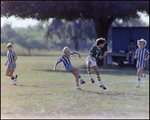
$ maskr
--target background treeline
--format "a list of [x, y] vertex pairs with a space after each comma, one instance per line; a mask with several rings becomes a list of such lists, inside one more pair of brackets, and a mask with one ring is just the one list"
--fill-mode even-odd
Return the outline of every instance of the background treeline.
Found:
[[[67, 46], [74, 50], [85, 51], [87, 52], [95, 42], [96, 37], [96, 33], [93, 21], [92, 20], [88, 20], [78, 19], [74, 21], [67, 21], [63, 19], [61, 20], [53, 19], [51, 23], [44, 21], [39, 21], [39, 23], [34, 26], [29, 26], [26, 28], [12, 28], [11, 24], [6, 24], [1, 27], [1, 54], [6, 54], [6, 44], [10, 42], [16, 46], [15, 50], [17, 50], [17, 53], [21, 54], [25, 54], [36, 53], [37, 55], [41, 53], [45, 53], [52, 50], [58, 51], [62, 51], [63, 47]], [[116, 19], [112, 24], [112, 26], [120, 27], [129, 26], [134, 26], [138, 25], [139, 26], [145, 26], [146, 24], [141, 21], [137, 20], [123, 22], [121, 23]], [[109, 31], [108, 36], [108, 43], [111, 43], [111, 39], [110, 37], [111, 33]]]
[[14, 43], [19, 45], [26, 49], [36, 49], [43, 50], [41, 49], [49, 50], [53, 49], [54, 50], [63, 50], [61, 49], [65, 46], [69, 46], [71, 49], [82, 50], [86, 50], [87, 46], [89, 46], [90, 47], [96, 37], [96, 35], [94, 27], [93, 22], [88, 20], [78, 20], [70, 22], [63, 20], [58, 20], [54, 19], [51, 23], [45, 22], [40, 22], [36, 25], [32, 27], [30, 26], [29, 26], [26, 28], [13, 28], [12, 29], [11, 24], [5, 24], [1, 29], [1, 44], [11, 42], [13, 45]]

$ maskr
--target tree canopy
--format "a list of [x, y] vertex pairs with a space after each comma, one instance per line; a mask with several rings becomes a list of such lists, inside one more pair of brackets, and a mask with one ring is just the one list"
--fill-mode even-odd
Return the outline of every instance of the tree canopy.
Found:
[[126, 20], [129, 19], [134, 18], [138, 18], [139, 16], [137, 13], [137, 11], [149, 13], [149, 1], [2, 1], [1, 4], [1, 16], [9, 17], [13, 15], [24, 19], [27, 18], [31, 18], [39, 20], [47, 20], [50, 18], [62, 19], [71, 20], [69, 21], [74, 20], [79, 18], [86, 19], [92, 19], [95, 25], [95, 29], [97, 34], [97, 37], [102, 37], [100, 36], [107, 38], [107, 33], [109, 28], [113, 21], [117, 18]]
[[129, 19], [127, 18], [134, 17], [132, 18], [138, 17], [137, 12], [138, 11], [144, 11], [148, 13], [149, 15], [149, 1], [1, 1], [1, 16], [4, 16], [9, 17], [13, 15], [17, 17], [26, 18], [31, 18], [39, 20], [47, 20], [50, 18], [62, 19], [73, 20], [78, 18], [89, 19], [101, 19], [99, 18], [107, 19], [111, 17], [118, 18]]
[[[114, 20], [117, 18], [121, 19], [126, 20], [133, 18], [138, 18], [139, 16], [136, 11], [145, 12], [149, 15], [149, 1], [2, 1], [1, 4], [1, 16], [9, 17], [13, 15], [17, 17], [23, 18], [31, 18], [39, 20], [49, 20], [49, 18], [64, 19], [71, 21], [79, 18], [93, 20], [95, 27], [97, 37], [104, 37], [107, 41], [107, 36], [109, 28]], [[103, 50], [107, 50], [107, 46], [103, 48], [105, 49]]]

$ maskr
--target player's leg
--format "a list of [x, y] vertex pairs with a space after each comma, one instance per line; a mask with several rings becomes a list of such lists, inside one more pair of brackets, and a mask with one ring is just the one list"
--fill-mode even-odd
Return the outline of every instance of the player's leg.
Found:
[[145, 67], [141, 67], [137, 69], [137, 88], [141, 87], [140, 86], [141, 77], [143, 76], [142, 73], [142, 72], [144, 68]]
[[126, 58], [128, 64], [129, 64], [129, 60], [130, 52], [128, 52]]
[[81, 84], [84, 84], [85, 82], [81, 77], [79, 71], [79, 69], [75, 67], [72, 66], [70, 69], [70, 72], [76, 72], [77, 76], [79, 79]]
[[93, 83], [95, 82], [93, 78], [92, 77], [91, 62], [89, 61], [87, 61], [86, 65], [87, 63], [87, 71], [91, 80], [92, 84]]
[[10, 74], [10, 68], [7, 68], [5, 74], [7, 76], [11, 77]]
[[99, 86], [103, 88], [104, 90], [108, 89], [102, 84], [101, 78], [99, 73], [98, 68], [97, 66], [92, 66], [92, 67], [94, 70], [97, 76], [97, 78], [99, 82]]
[[10, 68], [10, 76], [13, 82], [13, 85], [16, 85], [16, 82], [14, 81], [16, 81], [14, 76], [13, 75], [13, 74], [15, 70], [15, 68]]
[[[16, 79], [17, 79], [18, 75], [14, 75], [12, 74], [11, 76], [10, 72], [11, 70], [14, 74], [14, 70], [10, 68], [14, 68], [15, 69], [16, 68], [16, 64], [14, 65], [11, 64], [13, 63], [9, 63], [6, 71], [5, 75], [8, 76], [12, 78], [13, 77]], [[14, 76], [12, 76], [12, 75], [13, 75]]]
[[76, 89], [78, 90], [82, 90], [81, 89], [79, 85], [79, 81], [77, 72], [74, 70], [70, 72], [75, 76], [76, 82], [76, 87], [77, 85]]

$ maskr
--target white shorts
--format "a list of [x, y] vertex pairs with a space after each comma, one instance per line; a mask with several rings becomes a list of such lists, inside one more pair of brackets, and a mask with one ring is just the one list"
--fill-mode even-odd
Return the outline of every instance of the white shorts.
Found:
[[91, 68], [93, 66], [97, 66], [96, 60], [95, 62], [93, 59], [97, 60], [94, 58], [92, 59], [90, 55], [88, 57], [87, 55], [86, 61], [86, 65], [88, 65], [89, 60], [91, 63]]

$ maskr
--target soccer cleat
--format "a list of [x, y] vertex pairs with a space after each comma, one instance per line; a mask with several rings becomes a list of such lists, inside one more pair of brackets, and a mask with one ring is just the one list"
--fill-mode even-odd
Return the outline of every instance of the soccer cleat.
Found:
[[76, 90], [83, 90], [79, 87], [77, 87]]
[[18, 75], [13, 75], [13, 76], [15, 80], [16, 82], [17, 80]]
[[85, 82], [82, 78], [80, 81], [80, 84], [84, 84]]
[[13, 80], [11, 81], [13, 81], [13, 85], [17, 85], [15, 81], [17, 80], [15, 79]]
[[94, 78], [91, 78], [91, 82], [93, 83], [96, 82], [92, 79]]
[[104, 90], [108, 89], [103, 85], [100, 85], [100, 88], [101, 86]]
[[136, 88], [140, 88], [140, 86], [136, 86]]

